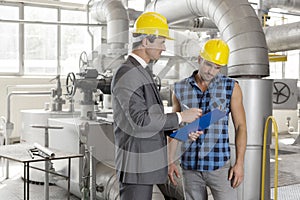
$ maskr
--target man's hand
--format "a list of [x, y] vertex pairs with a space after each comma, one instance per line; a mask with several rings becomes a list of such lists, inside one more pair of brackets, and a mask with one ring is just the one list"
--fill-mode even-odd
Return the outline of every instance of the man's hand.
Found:
[[230, 170], [228, 180], [231, 181], [231, 185], [233, 188], [237, 188], [242, 182], [244, 178], [244, 170], [243, 165], [241, 165], [235, 164]]
[[184, 110], [184, 111], [180, 113], [182, 118], [182, 122], [192, 123], [190, 122], [192, 122], [201, 116], [202, 116], [202, 109], [196, 108], [190, 108], [192, 109]]
[[168, 172], [168, 176], [172, 184], [176, 186], [177, 184], [176, 180], [174, 178], [174, 174], [175, 174], [177, 178], [181, 178], [177, 167], [175, 163], [170, 163], [172, 164], [169, 164]]
[[189, 139], [192, 141], [196, 141], [198, 137], [202, 134], [203, 134], [203, 131], [198, 131], [194, 132], [191, 132], [189, 135]]

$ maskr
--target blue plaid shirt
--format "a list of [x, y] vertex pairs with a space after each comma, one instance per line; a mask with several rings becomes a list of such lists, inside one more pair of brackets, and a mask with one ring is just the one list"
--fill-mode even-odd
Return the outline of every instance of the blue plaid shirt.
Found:
[[203, 171], [209, 171], [218, 169], [225, 165], [226, 161], [230, 159], [230, 152], [228, 130], [228, 116], [230, 112], [230, 102], [235, 82], [235, 80], [227, 77], [219, 73], [210, 83], [206, 91], [202, 92], [195, 80], [195, 76], [199, 71], [195, 71], [191, 76], [179, 82], [175, 83], [174, 90], [176, 96], [181, 106], [182, 111], [188, 108], [201, 108], [204, 114], [217, 108], [223, 111], [226, 111], [226, 117], [211, 125], [206, 129], [204, 130], [204, 134], [199, 137], [196, 141], [191, 143], [189, 142], [182, 143], [182, 148], [181, 165], [183, 169]]

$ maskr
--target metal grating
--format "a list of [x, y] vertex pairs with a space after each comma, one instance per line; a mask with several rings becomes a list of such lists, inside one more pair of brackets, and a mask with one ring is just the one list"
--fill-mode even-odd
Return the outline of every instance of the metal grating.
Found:
[[[285, 186], [281, 187], [278, 187], [278, 194], [277, 199], [280, 200], [300, 200], [300, 184], [296, 184], [294, 185]], [[274, 188], [272, 188], [271, 191], [271, 199], [274, 199]]]

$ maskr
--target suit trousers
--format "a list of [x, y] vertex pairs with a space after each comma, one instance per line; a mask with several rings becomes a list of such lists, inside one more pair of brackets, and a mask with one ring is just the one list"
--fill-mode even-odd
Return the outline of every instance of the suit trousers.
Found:
[[120, 181], [119, 185], [120, 189], [120, 200], [151, 200], [152, 198], [153, 185], [135, 184], [121, 183]]

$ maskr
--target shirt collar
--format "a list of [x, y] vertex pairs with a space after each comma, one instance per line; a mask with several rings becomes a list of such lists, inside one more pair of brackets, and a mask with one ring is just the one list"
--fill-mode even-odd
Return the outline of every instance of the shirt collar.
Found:
[[133, 53], [130, 53], [130, 57], [131, 56], [137, 60], [143, 68], [146, 68], [148, 64], [140, 57], [137, 55]]
[[196, 70], [196, 72], [195, 70], [189, 78], [188, 76], [188, 81], [192, 84], [196, 84], [195, 76], [198, 72], [198, 70]]

